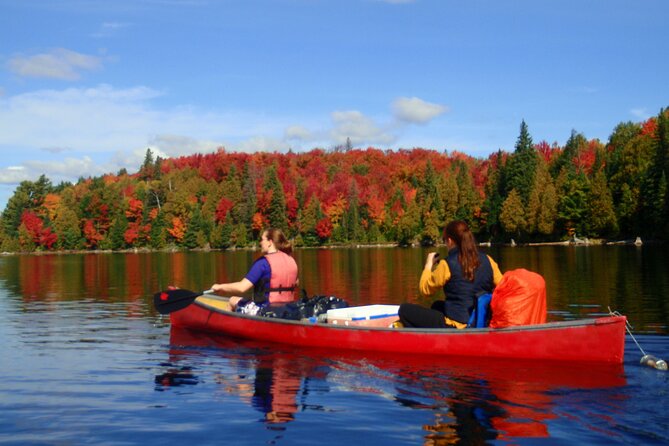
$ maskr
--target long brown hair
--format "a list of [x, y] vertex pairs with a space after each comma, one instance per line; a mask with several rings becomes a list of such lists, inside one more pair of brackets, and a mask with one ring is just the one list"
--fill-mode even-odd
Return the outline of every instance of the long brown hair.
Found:
[[461, 265], [464, 277], [469, 281], [473, 281], [475, 272], [480, 265], [479, 254], [474, 236], [466, 222], [461, 220], [457, 220], [449, 223], [445, 228], [443, 236], [444, 241], [449, 238], [458, 245], [458, 260]]
[[272, 241], [275, 247], [279, 250], [289, 255], [292, 255], [292, 246], [281, 230], [277, 228], [270, 227], [265, 230], [266, 238]]

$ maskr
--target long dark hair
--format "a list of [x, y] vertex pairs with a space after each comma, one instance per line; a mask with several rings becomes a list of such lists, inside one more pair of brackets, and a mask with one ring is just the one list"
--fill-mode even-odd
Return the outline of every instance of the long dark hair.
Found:
[[457, 220], [449, 223], [445, 228], [443, 236], [444, 241], [449, 238], [458, 245], [458, 260], [461, 265], [464, 277], [469, 281], [473, 281], [476, 269], [480, 266], [479, 255], [476, 240], [467, 223], [461, 220]]
[[289, 255], [292, 255], [292, 246], [281, 230], [277, 228], [270, 227], [265, 230], [266, 235], [267, 239], [272, 241], [277, 249]]

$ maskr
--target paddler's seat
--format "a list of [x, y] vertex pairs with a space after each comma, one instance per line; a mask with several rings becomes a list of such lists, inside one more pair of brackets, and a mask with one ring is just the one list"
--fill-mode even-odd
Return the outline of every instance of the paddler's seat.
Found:
[[492, 297], [491, 292], [486, 294], [482, 294], [476, 297], [474, 308], [467, 325], [468, 328], [483, 328], [488, 327], [492, 315], [491, 314], [490, 304]]

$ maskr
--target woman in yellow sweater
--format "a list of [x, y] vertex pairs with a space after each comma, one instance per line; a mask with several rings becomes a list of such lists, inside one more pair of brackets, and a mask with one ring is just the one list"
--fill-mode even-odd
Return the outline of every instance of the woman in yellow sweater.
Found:
[[422, 295], [431, 296], [442, 288], [447, 299], [435, 301], [430, 309], [415, 304], [405, 303], [399, 306], [399, 321], [406, 327], [445, 328], [465, 328], [474, 308], [476, 297], [482, 294], [491, 293], [495, 286], [501, 280], [502, 275], [496, 262], [487, 255], [479, 251], [474, 236], [466, 222], [462, 221], [453, 221], [445, 228], [443, 237], [449, 251], [446, 259], [438, 259], [438, 253], [434, 252], [428, 254], [420, 280], [419, 288]]

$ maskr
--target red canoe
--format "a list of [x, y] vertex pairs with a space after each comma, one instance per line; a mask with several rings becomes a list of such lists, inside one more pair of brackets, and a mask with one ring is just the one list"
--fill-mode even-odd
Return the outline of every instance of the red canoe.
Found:
[[577, 361], [619, 364], [623, 362], [625, 338], [625, 316], [617, 316], [495, 329], [472, 329], [458, 330], [394, 328], [347, 326], [250, 316], [223, 310], [225, 304], [216, 298], [200, 297], [190, 306], [170, 314], [173, 326], [255, 340], [282, 343], [306, 347], [329, 348], [398, 353], [458, 356], [475, 356], [495, 358]]

